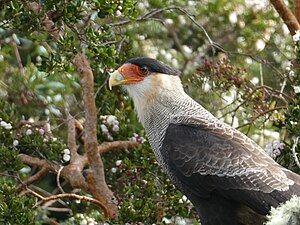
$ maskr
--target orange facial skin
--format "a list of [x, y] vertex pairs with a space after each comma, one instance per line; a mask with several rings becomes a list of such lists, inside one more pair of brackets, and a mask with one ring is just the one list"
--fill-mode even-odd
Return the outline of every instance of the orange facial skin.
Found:
[[145, 76], [146, 76], [150, 73], [149, 72], [148, 70], [142, 70], [139, 66], [132, 64], [128, 64], [130, 63], [126, 64], [125, 64], [118, 68], [118, 72], [124, 77], [124, 84], [133, 84], [143, 80]]

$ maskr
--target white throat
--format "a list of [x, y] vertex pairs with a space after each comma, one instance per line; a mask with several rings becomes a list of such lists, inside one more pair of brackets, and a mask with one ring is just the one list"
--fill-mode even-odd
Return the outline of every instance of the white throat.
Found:
[[146, 129], [147, 124], [147, 118], [150, 112], [151, 113], [166, 104], [169, 108], [172, 101], [182, 96], [187, 97], [186, 93], [184, 92], [180, 78], [177, 76], [168, 75], [160, 74], [154, 74], [156, 75], [151, 75], [147, 77], [142, 81], [137, 84], [128, 85], [124, 86], [127, 91], [129, 95], [134, 101], [135, 109], [138, 115], [139, 120]]

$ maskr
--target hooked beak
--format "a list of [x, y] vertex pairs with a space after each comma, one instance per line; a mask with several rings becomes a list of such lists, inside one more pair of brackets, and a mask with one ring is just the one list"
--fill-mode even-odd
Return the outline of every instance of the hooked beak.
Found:
[[112, 90], [112, 87], [117, 85], [124, 84], [126, 81], [124, 77], [122, 75], [118, 70], [116, 70], [112, 73], [110, 73], [109, 84], [109, 89]]
[[138, 66], [131, 64], [124, 64], [112, 73], [110, 73], [109, 84], [109, 89], [111, 90], [113, 86], [124, 84], [134, 84], [139, 82], [143, 80], [143, 78], [140, 74], [140, 70]]

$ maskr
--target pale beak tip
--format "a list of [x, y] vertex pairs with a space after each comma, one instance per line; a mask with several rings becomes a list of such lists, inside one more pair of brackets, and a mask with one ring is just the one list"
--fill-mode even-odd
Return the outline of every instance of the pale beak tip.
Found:
[[109, 90], [112, 90], [112, 87], [124, 83], [124, 78], [118, 71], [117, 69], [116, 71], [115, 71], [112, 73], [110, 73], [110, 76], [108, 84], [109, 88]]

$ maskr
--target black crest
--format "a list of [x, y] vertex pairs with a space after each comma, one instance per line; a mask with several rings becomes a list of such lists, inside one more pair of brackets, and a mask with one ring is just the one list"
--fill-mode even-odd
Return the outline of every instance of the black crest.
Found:
[[139, 58], [134, 58], [130, 59], [125, 63], [130, 63], [136, 65], [140, 67], [144, 67], [146, 66], [150, 72], [162, 73], [164, 74], [180, 76], [180, 72], [157, 60], [150, 58], [145, 58], [141, 57]]

